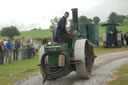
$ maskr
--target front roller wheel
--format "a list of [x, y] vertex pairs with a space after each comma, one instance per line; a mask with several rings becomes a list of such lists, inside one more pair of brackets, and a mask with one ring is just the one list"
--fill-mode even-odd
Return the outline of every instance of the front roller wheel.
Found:
[[80, 39], [82, 40], [77, 40], [75, 44], [75, 50], [74, 55], [76, 60], [80, 60], [83, 61], [79, 64], [76, 64], [76, 71], [79, 77], [81, 78], [85, 78], [89, 79], [91, 75], [92, 71], [93, 64], [94, 60], [93, 56], [91, 56], [91, 52], [90, 48], [89, 43], [86, 39]]
[[40, 72], [44, 80], [46, 77], [47, 77], [47, 80], [53, 80], [55, 79], [48, 76], [48, 78], [47, 75], [43, 72], [42, 67], [40, 67]]

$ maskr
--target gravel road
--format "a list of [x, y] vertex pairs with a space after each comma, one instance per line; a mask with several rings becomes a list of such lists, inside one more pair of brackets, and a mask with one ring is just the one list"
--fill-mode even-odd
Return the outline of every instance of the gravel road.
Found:
[[13, 85], [106, 85], [107, 83], [108, 82], [112, 80], [112, 71], [116, 70], [117, 69], [122, 65], [128, 63], [128, 51], [124, 51], [122, 52], [112, 53], [106, 54], [99, 56], [95, 59], [94, 67], [93, 69], [92, 76], [89, 80], [85, 79], [81, 79], [77, 78], [77, 76], [75, 72], [73, 72], [68, 75], [56, 80], [52, 81], [46, 81], [45, 84], [42, 84], [42, 80], [43, 80], [41, 75], [39, 74], [41, 73], [38, 73], [30, 77], [16, 83]]

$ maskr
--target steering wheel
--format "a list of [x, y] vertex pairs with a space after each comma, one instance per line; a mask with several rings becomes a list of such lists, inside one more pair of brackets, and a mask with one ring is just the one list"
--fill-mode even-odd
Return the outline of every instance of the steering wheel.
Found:
[[68, 32], [66, 35], [66, 39], [71, 39], [72, 37], [72, 32]]

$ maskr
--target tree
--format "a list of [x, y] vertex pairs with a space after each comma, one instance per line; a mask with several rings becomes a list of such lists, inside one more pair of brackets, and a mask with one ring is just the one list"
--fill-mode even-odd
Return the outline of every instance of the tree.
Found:
[[128, 19], [128, 15], [126, 15], [126, 19]]
[[88, 19], [86, 23], [91, 24], [93, 20], [89, 18]]
[[2, 36], [6, 36], [11, 39], [13, 39], [14, 36], [16, 36], [20, 35], [20, 33], [16, 27], [14, 26], [9, 26], [11, 27], [6, 27], [2, 28], [0, 35]]
[[118, 15], [117, 20], [118, 23], [123, 23], [123, 22], [126, 18], [126, 16], [122, 15]]
[[108, 22], [115, 23], [123, 23], [123, 21], [128, 17], [123, 15], [118, 15], [117, 13], [113, 12], [109, 15], [108, 19], [109, 17]]
[[80, 16], [78, 19], [79, 24], [82, 23], [86, 23], [87, 21], [87, 17], [85, 16]]
[[109, 15], [108, 20], [108, 22], [113, 23], [118, 23], [117, 20], [118, 16], [117, 13], [113, 12]]
[[49, 28], [53, 31], [56, 27], [57, 29], [57, 25], [59, 22], [60, 18], [56, 17], [53, 19], [51, 19], [51, 24]]
[[82, 17], [81, 15], [78, 19], [79, 26], [81, 23], [87, 23], [85, 24], [92, 23], [92, 20], [87, 18], [87, 17], [82, 15]]
[[96, 16], [94, 18], [93, 16], [93, 21], [96, 25], [97, 24], [100, 22], [100, 18]]

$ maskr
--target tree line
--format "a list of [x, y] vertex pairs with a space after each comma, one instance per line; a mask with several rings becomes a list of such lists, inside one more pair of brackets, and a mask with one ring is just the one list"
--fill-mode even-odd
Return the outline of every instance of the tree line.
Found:
[[[115, 12], [111, 12], [109, 16], [108, 15], [108, 20], [105, 22], [112, 23], [118, 23], [123, 24], [124, 23], [128, 23], [128, 15], [120, 15]], [[93, 17], [92, 19], [87, 17], [88, 16], [83, 15], [79, 17], [78, 18], [78, 24], [84, 23], [89, 24], [93, 23], [97, 25], [98, 25], [101, 19], [97, 16]], [[56, 28], [60, 18], [56, 17], [52, 19], [51, 20], [51, 24], [49, 28], [53, 30]], [[72, 19], [69, 19], [69, 28], [72, 24]]]
[[113, 12], [109, 15], [108, 20], [107, 22], [114, 23], [120, 23], [121, 24], [127, 20], [128, 20], [128, 15], [120, 15], [115, 12]]
[[[108, 15], [108, 20], [105, 22], [112, 23], [118, 23], [123, 24], [124, 23], [128, 23], [128, 15], [120, 15], [115, 12], [111, 12], [109, 16]], [[8, 26], [10, 27], [3, 27], [1, 31], [0, 32], [0, 36], [5, 36], [9, 38], [13, 39], [14, 36], [16, 36], [20, 35], [20, 32], [19, 32], [17, 27], [13, 26]], [[89, 24], [93, 23], [97, 25], [98, 25], [101, 19], [97, 16], [93, 17], [92, 19], [87, 17], [88, 16], [83, 15], [79, 17], [78, 18], [78, 24], [84, 23]], [[51, 20], [51, 24], [49, 28], [52, 30], [53, 30], [58, 27], [57, 26], [58, 23], [60, 18], [56, 17], [52, 19]], [[72, 19], [69, 19], [69, 28], [72, 24]], [[36, 30], [36, 28], [32, 29], [35, 30]], [[40, 27], [39, 29], [41, 29]]]

